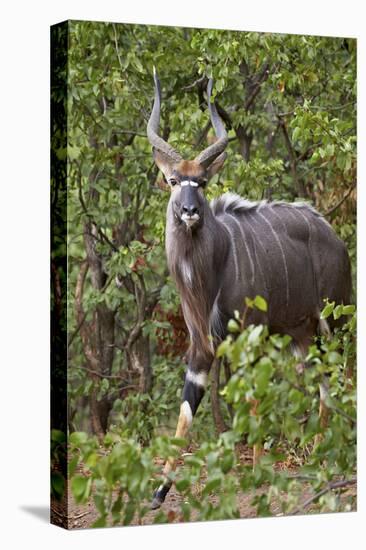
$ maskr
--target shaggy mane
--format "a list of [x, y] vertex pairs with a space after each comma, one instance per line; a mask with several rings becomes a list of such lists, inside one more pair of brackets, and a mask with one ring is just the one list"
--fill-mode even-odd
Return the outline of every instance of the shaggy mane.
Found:
[[265, 200], [257, 201], [252, 201], [245, 199], [234, 193], [226, 193], [211, 201], [210, 206], [214, 215], [219, 216], [225, 214], [238, 215], [250, 211], [257, 211], [264, 207], [272, 208], [281, 207], [293, 208], [297, 210], [302, 209], [309, 211], [329, 225], [321, 213], [318, 212], [310, 203], [303, 201], [293, 202], [279, 201], [269, 201]]

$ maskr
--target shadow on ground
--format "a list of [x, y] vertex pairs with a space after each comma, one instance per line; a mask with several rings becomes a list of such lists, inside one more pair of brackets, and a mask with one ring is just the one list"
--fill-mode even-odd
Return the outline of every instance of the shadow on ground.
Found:
[[44, 522], [49, 523], [50, 521], [50, 510], [49, 506], [39, 506], [25, 505], [18, 507], [23, 511], [36, 517]]

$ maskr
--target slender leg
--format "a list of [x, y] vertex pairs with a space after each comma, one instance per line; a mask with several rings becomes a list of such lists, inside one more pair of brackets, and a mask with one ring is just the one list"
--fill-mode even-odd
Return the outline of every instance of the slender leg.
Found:
[[[330, 330], [328, 324], [325, 320], [314, 320], [312, 324], [311, 319], [307, 324], [309, 329], [308, 333], [303, 335], [302, 338], [294, 338], [293, 352], [296, 357], [301, 358], [305, 358], [308, 351], [308, 347], [313, 341], [316, 334], [330, 335]], [[328, 378], [324, 377], [322, 383], [319, 384], [320, 401], [319, 412], [320, 425], [322, 429], [327, 427], [329, 410], [325, 403], [329, 388]], [[297, 372], [301, 375], [306, 365], [303, 361], [296, 366]], [[317, 434], [314, 439], [314, 445], [317, 446], [322, 440], [322, 434]], [[317, 345], [319, 345], [319, 339], [317, 339]], [[316, 325], [313, 324], [316, 321]]]
[[[329, 390], [329, 382], [328, 378], [324, 375], [322, 383], [319, 384], [319, 392], [320, 396], [319, 413], [320, 425], [323, 431], [327, 427], [328, 423], [329, 410], [326, 404], [326, 400]], [[330, 328], [326, 320], [319, 320], [319, 333], [325, 335], [330, 338], [331, 333]], [[322, 439], [322, 434], [316, 434], [314, 443], [316, 447], [321, 441]]]
[[[320, 426], [323, 430], [327, 427], [328, 423], [329, 410], [326, 404], [326, 398], [328, 394], [329, 384], [328, 380], [325, 377], [322, 382], [319, 386], [320, 401], [319, 408], [319, 414]], [[321, 442], [323, 438], [323, 434], [317, 434], [314, 441], [315, 447]]]
[[[186, 374], [179, 417], [175, 434], [176, 438], [185, 438], [192, 423], [195, 414], [204, 394], [209, 369], [199, 370], [195, 369], [190, 365]], [[164, 480], [154, 494], [151, 509], [159, 508], [164, 501], [173, 482], [169, 478], [169, 474], [176, 468], [175, 460], [171, 457], [166, 462], [163, 469]]]
[[[253, 464], [253, 470], [258, 463], [259, 463], [259, 460], [262, 454], [263, 454], [263, 450], [261, 444], [257, 443], [255, 443], [253, 447], [253, 460], [252, 458]], [[250, 415], [253, 416], [256, 414], [257, 408], [259, 404], [259, 400], [255, 399], [252, 399], [251, 402], [252, 406], [250, 411]]]

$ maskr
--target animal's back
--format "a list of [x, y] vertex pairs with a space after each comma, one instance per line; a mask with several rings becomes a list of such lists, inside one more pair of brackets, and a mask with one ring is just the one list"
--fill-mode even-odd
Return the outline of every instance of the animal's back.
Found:
[[232, 246], [231, 259], [231, 284], [224, 285], [233, 289], [232, 307], [240, 310], [244, 296], [252, 297], [259, 293], [268, 301], [268, 322], [280, 331], [301, 322], [306, 317], [316, 317], [324, 304], [324, 297], [339, 303], [349, 303], [351, 287], [350, 265], [347, 251], [345, 246], [325, 219], [307, 203], [265, 202], [251, 202], [232, 194], [225, 194], [211, 203], [213, 213], [230, 234]]

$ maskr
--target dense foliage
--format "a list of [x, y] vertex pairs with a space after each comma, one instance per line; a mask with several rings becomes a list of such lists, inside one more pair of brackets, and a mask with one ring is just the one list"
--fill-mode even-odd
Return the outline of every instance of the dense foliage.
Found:
[[[186, 333], [175, 288], [167, 273], [164, 249], [165, 211], [169, 193], [153, 162], [145, 130], [153, 98], [152, 67], [156, 65], [162, 83], [163, 97], [161, 130], [165, 138], [189, 159], [213, 139], [204, 95], [208, 76], [213, 76], [217, 106], [229, 132], [228, 158], [221, 173], [207, 186], [209, 199], [229, 190], [251, 199], [308, 200], [324, 213], [347, 245], [355, 275], [356, 125], [356, 42], [348, 39], [82, 22], [68, 23], [68, 149], [54, 142], [54, 154], [60, 159], [67, 158], [68, 283], [68, 425], [72, 454], [79, 450], [70, 464], [70, 475], [80, 459], [92, 475], [75, 474], [72, 483], [73, 494], [80, 503], [93, 494], [102, 525], [109, 516], [117, 523], [130, 523], [135, 514], [144, 516], [144, 500], [158, 480], [153, 458], [177, 453], [184, 442], [169, 440], [176, 421], [184, 371]], [[191, 441], [203, 443], [201, 448], [186, 458], [184, 468], [178, 472], [177, 490], [187, 496], [181, 512], [187, 520], [193, 508], [201, 518], [238, 517], [235, 493], [266, 487], [265, 493], [256, 494], [259, 513], [269, 514], [271, 499], [286, 493], [282, 511], [295, 511], [298, 484], [307, 481], [316, 491], [332, 483], [353, 479], [355, 466], [355, 340], [354, 316], [332, 340], [310, 350], [308, 361], [312, 366], [299, 375], [286, 349], [288, 338], [268, 335], [266, 327], [240, 327], [241, 314], [230, 326], [238, 338], [228, 338], [218, 350], [230, 367], [221, 373], [221, 417], [229, 430], [217, 438], [208, 392], [194, 421]], [[329, 404], [333, 413], [321, 443], [313, 447], [314, 436], [322, 430], [317, 421], [318, 386], [325, 371], [329, 376]], [[236, 459], [235, 447], [245, 439], [250, 447], [260, 441], [267, 452], [255, 472]], [[291, 455], [299, 468], [306, 467], [306, 473], [291, 476], [272, 466]], [[333, 491], [321, 494], [321, 507], [346, 509]], [[53, 435], [55, 455], [65, 441], [55, 425]], [[55, 495], [63, 491], [59, 473], [54, 480]], [[260, 402], [255, 414], [249, 414], [252, 397]], [[195, 484], [203, 475], [207, 480], [198, 495]], [[218, 504], [212, 505], [210, 493], [218, 494]], [[339, 315], [332, 304], [326, 313]], [[163, 512], [157, 514], [157, 521], [166, 519]]]
[[[323, 339], [320, 345], [310, 347], [305, 370], [299, 373], [295, 360], [288, 352], [290, 337], [269, 334], [265, 325], [253, 326], [243, 329], [244, 322], [238, 317], [230, 323], [231, 333], [218, 349], [218, 356], [228, 358], [233, 373], [222, 393], [226, 403], [233, 407], [232, 427], [213, 441], [204, 441], [199, 449], [185, 457], [183, 466], [172, 476], [177, 491], [182, 494], [178, 519], [215, 519], [240, 517], [238, 494], [243, 491], [252, 495], [251, 503], [260, 515], [299, 513], [311, 506], [312, 511], [346, 511], [354, 508], [355, 494], [341, 495], [356, 483], [356, 430], [355, 321], [354, 306], [336, 306], [332, 302], [324, 308], [322, 317], [348, 315], [348, 320], [332, 339]], [[176, 456], [185, 441], [158, 436], [145, 449], [134, 440], [113, 432], [105, 436], [103, 453], [99, 448], [97, 440], [88, 438], [85, 433], [75, 432], [70, 436], [72, 460], [70, 466], [71, 476], [81, 460], [89, 472], [89, 476], [77, 474], [71, 479], [74, 497], [80, 502], [88, 500], [95, 482], [94, 499], [100, 516], [95, 525], [130, 523], [136, 516], [141, 520], [148, 511], [149, 499], [158, 480], [154, 457]], [[238, 446], [244, 439], [250, 447], [260, 444], [265, 452], [256, 466], [241, 461]], [[326, 404], [330, 412], [326, 426], [319, 419], [319, 386], [327, 379]], [[155, 522], [177, 519], [161, 510], [154, 518]], [[311, 496], [304, 500], [304, 491]]]

